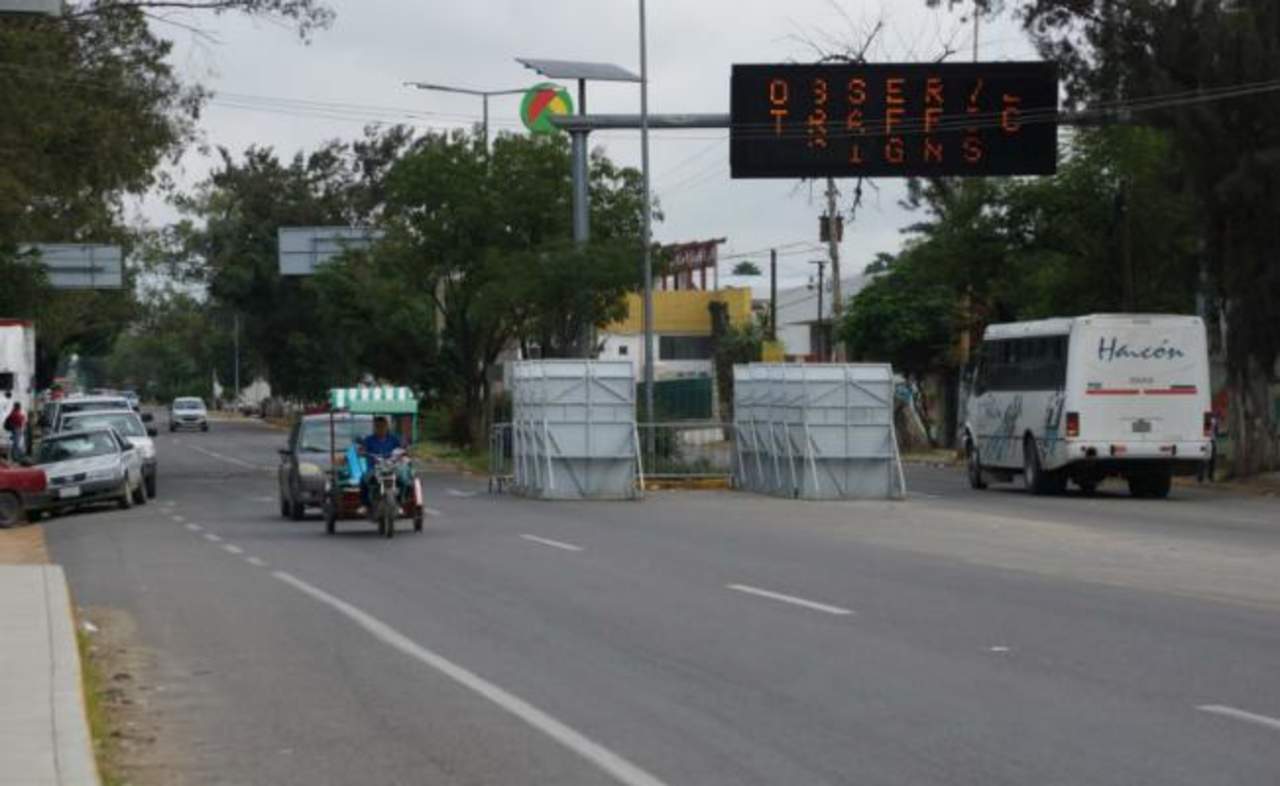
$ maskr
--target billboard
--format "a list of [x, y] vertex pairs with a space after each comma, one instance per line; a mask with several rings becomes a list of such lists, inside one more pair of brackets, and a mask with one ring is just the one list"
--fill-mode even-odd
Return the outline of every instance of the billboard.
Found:
[[735, 65], [732, 71], [730, 153], [732, 178], [765, 178], [1047, 175], [1057, 170], [1058, 71], [1054, 62], [1002, 62], [992, 63], [761, 65]]

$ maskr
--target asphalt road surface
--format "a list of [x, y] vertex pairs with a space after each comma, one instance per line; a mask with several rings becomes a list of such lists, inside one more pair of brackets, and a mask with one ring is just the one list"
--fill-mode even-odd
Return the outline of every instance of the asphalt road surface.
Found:
[[610, 784], [894, 784], [1260, 784], [1280, 784], [1280, 503], [1183, 487], [1168, 501], [1132, 500], [1122, 493], [1037, 499], [1011, 487], [973, 493], [955, 469], [910, 468], [907, 502], [809, 503], [727, 492], [662, 492], [635, 503], [548, 503], [484, 494], [484, 481], [441, 472], [427, 475], [428, 531], [384, 542], [360, 521], [327, 538], [318, 517], [298, 523], [280, 518], [273, 469], [284, 434], [259, 424], [214, 422], [212, 432], [161, 436], [160, 498], [140, 509], [62, 516], [45, 528], [53, 557], [66, 567], [78, 605], [120, 608], [132, 616], [164, 679], [148, 701], [184, 746], [175, 768], [191, 784]]

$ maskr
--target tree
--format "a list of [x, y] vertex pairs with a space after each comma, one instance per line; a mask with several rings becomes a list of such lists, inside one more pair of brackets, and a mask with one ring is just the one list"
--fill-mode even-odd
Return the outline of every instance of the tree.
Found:
[[744, 260], [736, 265], [733, 269], [732, 273], [736, 276], [757, 276], [761, 275], [761, 270], [755, 263], [748, 260]]
[[928, 267], [926, 247], [916, 246], [907, 250], [888, 266], [888, 272], [876, 278], [849, 301], [844, 318], [838, 329], [852, 361], [891, 363], [896, 373], [901, 373], [914, 392], [912, 400], [931, 446], [938, 443], [930, 405], [923, 383], [927, 378], [952, 364], [951, 350], [954, 345], [957, 299], [952, 288], [934, 277]]

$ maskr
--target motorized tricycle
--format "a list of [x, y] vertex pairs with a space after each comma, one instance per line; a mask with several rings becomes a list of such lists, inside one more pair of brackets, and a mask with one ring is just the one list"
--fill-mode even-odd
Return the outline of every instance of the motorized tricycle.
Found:
[[[392, 403], [397, 400], [380, 393], [375, 399], [372, 388], [336, 389], [331, 392], [330, 417], [332, 459], [325, 485], [323, 509], [326, 533], [332, 535], [336, 533], [338, 520], [364, 517], [376, 525], [378, 534], [386, 538], [395, 537], [397, 519], [411, 519], [415, 533], [423, 532], [425, 511], [421, 483], [414, 472], [412, 460], [404, 450], [396, 450], [389, 456], [364, 456], [354, 443], [339, 455], [335, 441], [334, 415], [339, 412], [353, 412], [363, 414], [384, 414], [378, 410], [386, 409], [393, 415], [402, 413]], [[416, 416], [416, 401], [413, 405]]]

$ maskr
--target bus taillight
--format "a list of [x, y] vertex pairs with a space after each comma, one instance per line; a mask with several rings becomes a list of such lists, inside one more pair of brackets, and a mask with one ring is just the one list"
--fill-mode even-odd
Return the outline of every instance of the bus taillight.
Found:
[[1068, 412], [1066, 415], [1066, 437], [1073, 438], [1079, 437], [1080, 433], [1080, 420], [1079, 413], [1075, 412]]

